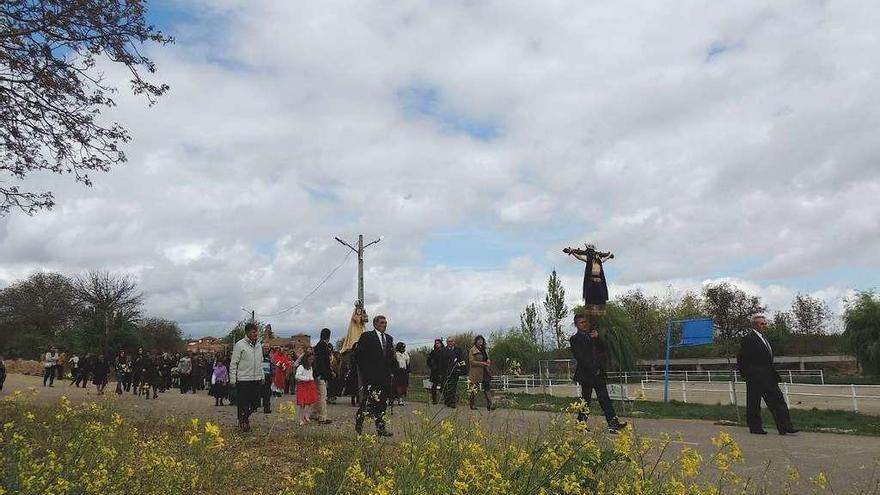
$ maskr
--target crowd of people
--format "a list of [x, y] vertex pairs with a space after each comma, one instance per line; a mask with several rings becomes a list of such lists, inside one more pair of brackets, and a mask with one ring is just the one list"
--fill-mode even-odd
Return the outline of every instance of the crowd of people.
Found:
[[[387, 332], [388, 319], [381, 315], [373, 318], [373, 329], [364, 331], [345, 356], [333, 348], [330, 329], [321, 329], [319, 342], [312, 347], [290, 349], [264, 346], [260, 339], [257, 325], [249, 322], [245, 327], [245, 337], [234, 343], [231, 353], [168, 353], [139, 349], [131, 355], [123, 350], [109, 360], [103, 353], [68, 355], [52, 346], [44, 355], [43, 385], [53, 387], [56, 380], [70, 379], [70, 386], [86, 388], [93, 384], [98, 394], [104, 394], [109, 381], [115, 378], [117, 395], [129, 393], [147, 399], [158, 399], [158, 394], [177, 388], [182, 394], [206, 391], [215, 398], [215, 406], [236, 405], [240, 429], [250, 431], [249, 417], [258, 409], [271, 414], [271, 398], [294, 393], [301, 424], [328, 424], [327, 404], [334, 404], [338, 397], [348, 396], [352, 406], [356, 407], [355, 428], [360, 435], [367, 416], [374, 419], [378, 436], [390, 436], [385, 423], [385, 414], [389, 406], [403, 406], [408, 392], [411, 368], [410, 359], [404, 343], [396, 343]], [[427, 357], [431, 403], [456, 408], [459, 402], [459, 381], [466, 376], [469, 409], [477, 409], [477, 397], [483, 396], [487, 411], [493, 411], [491, 362], [486, 339], [478, 334], [466, 354], [451, 335], [445, 340], [436, 339]], [[576, 316], [574, 322], [578, 330], [569, 341], [577, 366], [574, 379], [581, 385], [582, 396], [589, 404], [594, 390], [612, 433], [627, 425], [618, 420], [607, 391], [605, 376], [605, 345], [586, 317]], [[6, 372], [0, 367], [0, 388]], [[578, 417], [585, 422], [586, 413]]]

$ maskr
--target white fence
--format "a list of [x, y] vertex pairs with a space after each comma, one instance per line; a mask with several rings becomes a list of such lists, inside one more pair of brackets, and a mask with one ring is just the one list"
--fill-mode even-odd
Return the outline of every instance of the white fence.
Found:
[[[735, 370], [714, 370], [686, 371], [669, 371], [670, 380], [690, 382], [691, 381], [724, 382], [733, 381], [742, 382], [742, 376]], [[620, 372], [607, 372], [609, 382], [619, 381], [623, 383], [638, 383], [643, 380], [663, 380], [665, 376], [665, 371], [624, 371]], [[812, 383], [825, 384], [824, 370], [779, 370], [782, 379], [790, 383]]]
[[[860, 408], [875, 411], [880, 407], [880, 385], [863, 385], [847, 384], [843, 385], [791, 383], [783, 382], [780, 387], [787, 404], [791, 407], [794, 400], [798, 405], [805, 400], [797, 401], [798, 398], [807, 399], [808, 404], [804, 407], [823, 405], [829, 405], [837, 407], [823, 407], [836, 409], [847, 408], [859, 413]], [[721, 383], [717, 382], [669, 381], [670, 399], [679, 399], [687, 403], [691, 394], [690, 402], [706, 403], [705, 396], [709, 395], [714, 398], [727, 397], [729, 404], [737, 403], [744, 406], [745, 387], [735, 387], [732, 381]], [[643, 394], [647, 397], [657, 394], [662, 398], [664, 387], [664, 380], [642, 380], [641, 387]], [[702, 400], [693, 401], [695, 395], [699, 395]], [[741, 401], [736, 400], [743, 397]], [[868, 405], [863, 403], [869, 401]]]
[[[564, 374], [555, 375], [545, 374], [541, 376], [530, 374], [528, 375], [508, 375], [494, 376], [492, 382], [494, 388], [503, 390], [518, 389], [523, 389], [528, 393], [548, 393], [552, 395], [554, 388], [575, 386], [572, 375]], [[705, 370], [703, 371], [670, 371], [670, 381], [725, 383], [731, 381], [742, 382], [742, 378], [737, 371], [715, 370]], [[621, 372], [607, 372], [607, 379], [609, 383], [637, 384], [643, 381], [664, 380], [664, 371], [623, 371]], [[779, 372], [783, 379], [789, 383], [825, 383], [823, 370], [780, 370]]]

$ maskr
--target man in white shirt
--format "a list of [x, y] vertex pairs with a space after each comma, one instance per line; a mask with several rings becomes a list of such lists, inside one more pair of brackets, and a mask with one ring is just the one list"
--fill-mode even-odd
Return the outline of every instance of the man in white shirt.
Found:
[[752, 329], [744, 335], [740, 350], [737, 356], [737, 365], [739, 370], [746, 382], [747, 390], [747, 407], [746, 420], [751, 434], [764, 434], [768, 433], [763, 429], [760, 411], [760, 403], [763, 398], [774, 419], [780, 435], [793, 434], [798, 432], [792, 424], [788, 407], [778, 385], [781, 379], [773, 364], [773, 349], [764, 335], [768, 327], [767, 319], [762, 315], [752, 317]]
[[245, 325], [245, 337], [234, 344], [230, 362], [230, 385], [235, 387], [239, 426], [245, 432], [250, 431], [249, 417], [256, 408], [260, 399], [261, 387], [264, 379], [262, 342], [258, 338], [258, 328], [255, 323], [251, 322]]
[[56, 373], [56, 368], [58, 364], [59, 357], [60, 357], [56, 347], [52, 346], [44, 357], [44, 365], [43, 386], [45, 387], [48, 381], [49, 387], [53, 387], [53, 385]]

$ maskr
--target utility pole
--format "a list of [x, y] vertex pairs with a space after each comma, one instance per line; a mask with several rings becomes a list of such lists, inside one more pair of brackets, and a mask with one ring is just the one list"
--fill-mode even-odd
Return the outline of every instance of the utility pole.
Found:
[[334, 237], [338, 242], [351, 249], [358, 257], [358, 299], [355, 304], [356, 307], [363, 309], [364, 305], [364, 282], [363, 269], [364, 261], [363, 254], [365, 249], [383, 240], [384, 236], [381, 236], [377, 239], [365, 245], [363, 241], [363, 236], [362, 234], [358, 236], [357, 249], [345, 241], [338, 237]]

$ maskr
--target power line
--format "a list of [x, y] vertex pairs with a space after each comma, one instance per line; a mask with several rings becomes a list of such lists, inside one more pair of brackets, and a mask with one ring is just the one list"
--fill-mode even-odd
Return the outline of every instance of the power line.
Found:
[[329, 279], [333, 277], [338, 270], [344, 266], [351, 256], [353, 252], [348, 252], [342, 262], [331, 270], [311, 291], [296, 304], [278, 312], [267, 314], [259, 314], [256, 316], [267, 317], [274, 317], [283, 314], [300, 307], [326, 283]]

